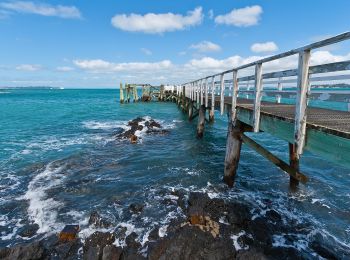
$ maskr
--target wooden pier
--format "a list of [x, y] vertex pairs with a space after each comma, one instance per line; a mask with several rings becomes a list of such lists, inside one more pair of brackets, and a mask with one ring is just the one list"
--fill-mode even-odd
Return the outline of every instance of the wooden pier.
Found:
[[[350, 71], [350, 61], [345, 61], [314, 66], [310, 66], [311, 50], [326, 46], [350, 39], [350, 31], [342, 34], [296, 49], [247, 64], [216, 74], [176, 86], [174, 92], [176, 96], [176, 101], [191, 120], [198, 115], [197, 138], [201, 138], [204, 134], [206, 121], [212, 123], [214, 119], [214, 111], [219, 110], [222, 116], [227, 111], [228, 119], [228, 129], [224, 170], [224, 180], [229, 186], [233, 185], [240, 157], [242, 142], [253, 149], [290, 175], [290, 184], [293, 188], [300, 182], [305, 183], [309, 179], [302, 171], [299, 164], [300, 158], [305, 150], [334, 162], [350, 168], [350, 112], [309, 106], [309, 98], [312, 94], [311, 81], [344, 80], [350, 78], [345, 72]], [[289, 161], [285, 162], [246, 135], [245, 132], [266, 132], [289, 143]], [[299, 60], [297, 68], [288, 70], [263, 73], [264, 65], [269, 62], [279, 60], [294, 55], [298, 55]], [[281, 97], [284, 92], [282, 84], [290, 83], [294, 85], [288, 88], [288, 93], [294, 92], [295, 100], [294, 104], [286, 104]], [[272, 90], [276, 95], [276, 102], [262, 100], [265, 92]], [[254, 75], [238, 77], [240, 72], [249, 68], [255, 71]], [[252, 99], [243, 98], [248, 92], [252, 93]], [[270, 88], [263, 89], [268, 83]], [[253, 82], [253, 89], [248, 85]], [[208, 119], [206, 120], [206, 111], [208, 111]], [[271, 84], [275, 84], [275, 88], [271, 88]]]

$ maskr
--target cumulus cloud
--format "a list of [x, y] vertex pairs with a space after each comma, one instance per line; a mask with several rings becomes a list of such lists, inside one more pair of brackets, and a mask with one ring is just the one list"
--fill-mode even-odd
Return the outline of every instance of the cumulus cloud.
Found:
[[152, 51], [146, 48], [142, 48], [140, 49], [144, 54], [150, 56], [148, 55], [152, 55]]
[[229, 13], [223, 15], [219, 15], [215, 17], [215, 22], [218, 24], [222, 24], [231, 25], [239, 27], [247, 27], [255, 25], [257, 25], [260, 19], [261, 19], [261, 15], [263, 11], [262, 7], [258, 5], [253, 5], [255, 6], [248, 6], [244, 8], [238, 9], [234, 9]]
[[41, 69], [41, 66], [36, 64], [20, 64], [22, 65], [18, 65], [16, 68], [16, 70], [25, 71], [37, 71]]
[[166, 32], [170, 32], [179, 30], [183, 30], [192, 26], [199, 25], [203, 21], [202, 7], [198, 7], [194, 10], [189, 12], [185, 15], [169, 13], [158, 14], [152, 13], [148, 13], [144, 15], [136, 14], [133, 13], [128, 15], [126, 14], [119, 14], [114, 16], [111, 20], [112, 25], [117, 28], [125, 31], [134, 32], [141, 32], [151, 34], [160, 34]]
[[203, 41], [197, 44], [194, 44], [189, 47], [192, 49], [194, 49], [200, 52], [216, 52], [221, 50], [221, 47], [218, 45], [209, 41]]
[[74, 69], [74, 68], [67, 66], [60, 66], [62, 67], [57, 67], [56, 70], [62, 72], [67, 72], [75, 70]]
[[156, 70], [160, 70], [169, 68], [173, 65], [169, 60], [165, 60], [158, 62], [151, 63], [149, 62], [138, 62], [118, 63], [114, 63], [99, 59], [93, 60], [74, 60], [73, 62], [78, 68], [93, 72], [105, 72], [109, 73], [109, 72], [132, 71], [136, 72], [143, 71], [149, 71], [153, 72]]
[[259, 43], [255, 43], [251, 46], [251, 50], [254, 52], [258, 53], [262, 53], [273, 52], [278, 50], [278, 47], [274, 42], [270, 41], [271, 42]]
[[4, 9], [13, 11], [21, 13], [35, 14], [45, 16], [54, 16], [62, 18], [79, 19], [82, 17], [79, 9], [74, 6], [65, 6], [59, 5], [55, 6], [47, 4], [41, 4], [32, 2], [20, 1], [15, 1], [9, 2], [0, 3], [0, 7]]

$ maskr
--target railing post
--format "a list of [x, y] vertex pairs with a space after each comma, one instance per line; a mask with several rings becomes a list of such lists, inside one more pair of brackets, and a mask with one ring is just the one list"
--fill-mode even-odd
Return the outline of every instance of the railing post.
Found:
[[197, 79], [196, 84], [197, 88], [196, 86], [197, 91], [197, 95], [196, 100], [198, 105], [199, 103], [199, 79], [198, 81]]
[[203, 80], [204, 82], [203, 78], [200, 82], [200, 105], [203, 105]]
[[209, 121], [212, 122], [214, 121], [215, 102], [215, 76], [212, 76], [211, 89], [211, 109], [209, 115]]
[[238, 70], [234, 70], [233, 73], [232, 90], [232, 105], [231, 109], [232, 113], [231, 120], [234, 121], [236, 117], [236, 108], [237, 102], [238, 90], [237, 71]]
[[262, 63], [257, 63], [255, 67], [255, 96], [254, 107], [253, 128], [254, 132], [259, 132], [260, 118], [261, 94], [262, 95], [261, 91], [262, 89]]
[[205, 107], [208, 107], [208, 78], [206, 78], [205, 81]]
[[221, 85], [220, 90], [220, 112], [222, 116], [224, 112], [224, 89], [225, 91], [224, 84], [224, 74], [221, 74], [220, 81], [220, 87]]
[[303, 148], [305, 144], [306, 126], [306, 113], [308, 93], [309, 75], [309, 63], [311, 54], [311, 50], [305, 50], [299, 54], [298, 72], [297, 85], [297, 96], [295, 110], [295, 130], [294, 128], [295, 142], [296, 150], [298, 158], [303, 152]]

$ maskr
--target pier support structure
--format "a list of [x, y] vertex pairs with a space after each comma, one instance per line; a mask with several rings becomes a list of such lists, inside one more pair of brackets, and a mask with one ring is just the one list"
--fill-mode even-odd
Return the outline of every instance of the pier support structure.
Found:
[[242, 136], [244, 132], [244, 128], [242, 123], [238, 119], [232, 120], [229, 118], [227, 138], [226, 147], [226, 151], [224, 167], [224, 181], [229, 187], [233, 187], [235, 177], [239, 162], [241, 150], [242, 142]]
[[200, 105], [199, 112], [198, 122], [197, 127], [197, 138], [202, 138], [204, 133], [205, 121], [205, 117], [206, 109], [204, 105]]
[[189, 101], [188, 110], [188, 118], [190, 122], [193, 118], [193, 104], [192, 100]]

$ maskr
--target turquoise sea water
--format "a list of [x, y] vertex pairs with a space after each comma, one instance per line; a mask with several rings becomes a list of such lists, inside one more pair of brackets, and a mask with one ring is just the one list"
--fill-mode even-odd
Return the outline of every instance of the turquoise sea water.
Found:
[[[317, 239], [340, 255], [350, 251], [350, 170], [334, 164], [306, 152], [302, 159], [302, 171], [311, 178], [307, 185], [301, 185], [296, 193], [289, 192], [289, 177], [248, 147], [243, 147], [236, 185], [233, 189], [228, 189], [222, 182], [223, 166], [227, 125], [227, 119], [217, 114], [215, 124], [206, 126], [204, 140], [197, 140], [195, 136], [196, 120], [190, 123], [174, 103], [144, 103], [118, 104], [119, 90], [29, 89], [0, 90], [0, 248], [28, 240], [19, 235], [26, 225], [35, 223], [39, 225], [39, 230], [30, 240], [35, 240], [52, 233], [59, 232], [65, 224], [78, 223], [82, 229], [79, 235], [83, 238], [94, 232], [86, 225], [92, 210], [96, 210], [115, 224], [127, 227], [129, 232], [136, 231], [141, 242], [146, 242], [149, 231], [156, 225], [162, 226], [165, 233], [168, 222], [182, 213], [175, 206], [161, 204], [162, 196], [170, 190], [179, 189], [186, 191], [205, 191], [212, 197], [220, 197], [230, 200], [242, 200], [250, 203], [255, 216], [265, 214], [267, 208], [273, 208], [281, 214], [284, 221], [306, 223], [307, 232], [274, 235], [275, 246], [294, 247], [312, 257], [317, 257], [308, 245]], [[126, 129], [127, 121], [138, 116], [153, 118], [170, 131], [168, 135], [147, 135], [139, 132], [140, 140], [137, 145], [132, 145], [127, 141], [117, 140], [113, 135]], [[251, 135], [258, 141], [279, 156], [287, 159], [288, 144], [265, 133]], [[132, 203], [141, 203], [146, 205], [141, 217], [128, 214], [126, 208]]]

